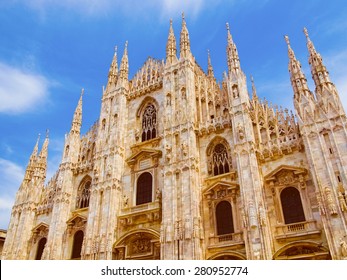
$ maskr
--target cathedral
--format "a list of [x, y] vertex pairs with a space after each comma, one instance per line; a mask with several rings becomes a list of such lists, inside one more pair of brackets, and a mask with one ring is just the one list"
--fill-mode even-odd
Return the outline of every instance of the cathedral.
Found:
[[127, 43], [119, 65], [116, 49], [109, 71], [107, 84], [102, 93], [100, 117], [85, 135], [81, 135], [83, 90], [73, 115], [71, 128], [66, 137], [60, 165], [54, 176], [46, 184], [47, 156], [49, 139], [47, 135], [40, 150], [38, 140], [29, 159], [24, 178], [17, 192], [1, 259], [23, 259], [142, 260], [156, 259], [167, 260], [347, 260], [347, 119], [337, 89], [330, 79], [328, 70], [305, 29], [310, 69], [316, 90], [311, 92], [300, 63], [296, 58], [287, 36], [289, 77], [293, 90], [294, 113], [279, 108], [259, 99], [252, 79], [252, 92], [248, 92], [246, 76], [242, 69], [237, 49], [227, 24], [226, 41], [226, 58], [228, 67], [221, 82], [217, 82], [209, 55], [207, 72], [201, 68], [192, 54], [187, 26], [183, 16], [178, 49], [171, 21], [166, 46], [166, 60], [149, 58], [130, 81], [129, 77]]

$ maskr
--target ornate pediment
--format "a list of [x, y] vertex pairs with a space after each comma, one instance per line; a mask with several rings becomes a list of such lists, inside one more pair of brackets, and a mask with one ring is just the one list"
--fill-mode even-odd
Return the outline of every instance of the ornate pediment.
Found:
[[67, 224], [67, 230], [69, 234], [78, 230], [84, 230], [87, 222], [87, 218], [84, 216], [78, 213], [76, 213], [66, 222]]
[[211, 199], [221, 199], [225, 197], [231, 197], [235, 198], [239, 191], [239, 185], [235, 183], [225, 182], [217, 182], [212, 185], [206, 188], [203, 192], [206, 198], [210, 200]]
[[43, 222], [42, 222], [36, 226], [33, 229], [32, 231], [33, 235], [32, 237], [33, 239], [34, 244], [35, 242], [43, 237], [46, 237], [47, 239], [49, 229], [49, 225]]
[[281, 185], [286, 184], [295, 183], [293, 182], [303, 181], [304, 177], [308, 173], [307, 169], [301, 167], [285, 165], [281, 165], [271, 172], [264, 177], [264, 178], [267, 183], [274, 182]]
[[162, 151], [153, 149], [139, 149], [141, 150], [133, 151], [133, 154], [125, 161], [127, 162], [129, 166], [134, 167], [138, 162], [138, 169], [141, 169], [149, 167], [157, 164], [158, 160], [162, 155]]

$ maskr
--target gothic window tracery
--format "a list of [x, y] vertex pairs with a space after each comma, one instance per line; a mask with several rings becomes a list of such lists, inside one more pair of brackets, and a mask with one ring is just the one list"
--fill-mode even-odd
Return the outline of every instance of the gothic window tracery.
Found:
[[220, 143], [216, 145], [213, 151], [212, 157], [213, 173], [214, 176], [222, 174], [227, 173], [230, 171], [229, 160], [228, 153], [226, 147], [222, 144]]
[[283, 189], [280, 195], [281, 202], [284, 219], [285, 224], [288, 224], [301, 222], [305, 221], [305, 217], [302, 203], [299, 192], [296, 188], [292, 187], [285, 187], [287, 188]]
[[76, 208], [84, 208], [89, 207], [89, 203], [91, 190], [91, 182], [92, 181], [88, 180], [84, 182], [80, 185], [78, 196], [77, 194]]
[[217, 231], [217, 235], [221, 235], [234, 233], [234, 229], [232, 213], [232, 209], [231, 205], [228, 201], [222, 200], [224, 201], [219, 202], [216, 207], [216, 217]]
[[156, 138], [157, 134], [157, 115], [155, 106], [152, 103], [145, 108], [142, 119], [142, 142], [152, 139]]
[[136, 205], [139, 205], [147, 203], [152, 202], [152, 183], [153, 181], [152, 174], [148, 172], [143, 172], [139, 177], [137, 181], [136, 198]]

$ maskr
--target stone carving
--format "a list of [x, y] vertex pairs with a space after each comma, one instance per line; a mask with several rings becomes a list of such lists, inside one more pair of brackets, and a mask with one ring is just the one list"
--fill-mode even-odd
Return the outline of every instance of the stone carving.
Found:
[[156, 189], [156, 194], [155, 199], [156, 201], [160, 201], [162, 196], [161, 192], [159, 188]]
[[167, 144], [166, 144], [165, 148], [166, 152], [166, 156], [165, 157], [167, 162], [170, 162], [172, 155], [172, 149], [171, 145]]
[[347, 206], [346, 201], [342, 193], [339, 190], [338, 194], [338, 198], [341, 211], [343, 212], [347, 211]]
[[152, 240], [143, 238], [144, 239], [138, 239], [134, 242], [133, 242], [131, 246], [132, 246], [132, 253], [135, 254], [141, 254], [146, 253], [151, 251], [151, 241]]
[[122, 199], [123, 201], [123, 207], [126, 208], [129, 206], [128, 203], [129, 199], [127, 195], [125, 194], [124, 194]]
[[347, 259], [347, 244], [345, 240], [341, 239], [340, 241], [340, 245], [341, 255], [343, 258], [343, 259]]
[[260, 224], [261, 226], [265, 226], [266, 224], [266, 217], [265, 210], [262, 204], [260, 204], [259, 207], [258, 211], [259, 213], [259, 218]]
[[251, 228], [253, 228], [253, 229], [257, 227], [257, 219], [256, 210], [254, 204], [254, 203], [251, 199], [248, 204], [248, 208], [249, 220]]
[[334, 202], [332, 194], [330, 188], [326, 187], [325, 188], [325, 192], [327, 204], [330, 214], [331, 215], [336, 215], [337, 213], [337, 208], [335, 203]]
[[188, 146], [186, 142], [184, 142], [181, 144], [182, 154], [182, 158], [185, 158], [188, 154]]
[[181, 221], [176, 221], [175, 224], [175, 240], [181, 240], [183, 239], [183, 235]]
[[317, 196], [318, 207], [321, 215], [325, 215], [326, 214], [325, 212], [324, 205], [323, 205], [321, 196], [319, 194], [315, 195]]
[[241, 142], [245, 137], [245, 132], [244, 127], [241, 127], [243, 126], [239, 123], [238, 122], [237, 129], [238, 137]]

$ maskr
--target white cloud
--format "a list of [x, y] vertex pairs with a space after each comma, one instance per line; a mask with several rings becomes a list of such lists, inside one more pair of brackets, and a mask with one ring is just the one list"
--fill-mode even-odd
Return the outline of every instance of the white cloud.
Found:
[[25, 72], [21, 70], [0, 62], [0, 113], [18, 114], [30, 111], [35, 108], [39, 104], [45, 102], [48, 96], [48, 81], [43, 76]]
[[19, 187], [23, 179], [24, 175], [24, 168], [17, 164], [6, 159], [0, 158], [0, 176], [1, 180], [0, 189], [0, 229], [7, 229], [10, 218], [11, 211], [15, 198], [15, 194]]

